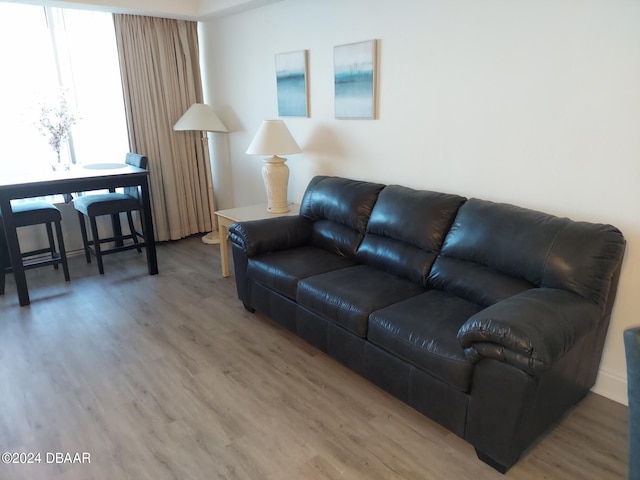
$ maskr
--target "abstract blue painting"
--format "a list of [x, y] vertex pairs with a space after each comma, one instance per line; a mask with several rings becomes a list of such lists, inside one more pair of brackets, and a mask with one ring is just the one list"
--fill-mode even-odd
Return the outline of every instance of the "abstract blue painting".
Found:
[[375, 40], [334, 47], [335, 117], [339, 119], [374, 119], [376, 115], [375, 103], [376, 89], [376, 63], [377, 57]]
[[279, 54], [275, 56], [277, 87], [278, 109], [279, 116], [297, 116], [308, 117], [307, 76], [307, 62], [308, 54], [306, 50]]

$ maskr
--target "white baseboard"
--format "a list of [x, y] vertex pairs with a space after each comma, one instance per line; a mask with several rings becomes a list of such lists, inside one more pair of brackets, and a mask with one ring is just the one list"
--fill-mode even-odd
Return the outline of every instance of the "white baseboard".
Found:
[[628, 399], [627, 380], [626, 376], [621, 376], [603, 369], [600, 369], [599, 374], [596, 380], [596, 383], [592, 389], [592, 391], [617, 402], [628, 406]]

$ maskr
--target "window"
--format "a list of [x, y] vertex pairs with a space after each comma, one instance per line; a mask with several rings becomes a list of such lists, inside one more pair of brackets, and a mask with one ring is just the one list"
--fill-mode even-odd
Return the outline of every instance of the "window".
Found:
[[0, 161], [3, 169], [15, 166], [19, 168], [50, 168], [57, 157], [45, 138], [38, 130], [41, 102], [57, 97], [62, 89], [66, 92], [69, 103], [79, 118], [71, 132], [71, 141], [63, 145], [62, 152], [74, 163], [92, 163], [122, 161], [129, 148], [119, 67], [113, 21], [110, 13], [5, 3], [0, 3], [0, 63], [3, 73], [0, 77], [0, 129], [3, 141], [0, 147]]

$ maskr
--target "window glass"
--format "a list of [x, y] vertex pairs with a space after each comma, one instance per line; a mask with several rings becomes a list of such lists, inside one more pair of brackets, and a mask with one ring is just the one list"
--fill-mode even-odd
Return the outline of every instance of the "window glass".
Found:
[[3, 73], [0, 77], [0, 103], [2, 112], [0, 116], [0, 132], [2, 132], [2, 146], [0, 150], [0, 160], [5, 168], [23, 168], [27, 163], [34, 168], [51, 164], [55, 157], [52, 149], [37, 129], [37, 105], [41, 98], [51, 94], [58, 88], [55, 62], [46, 18], [42, 7], [1, 3], [0, 8], [0, 61]]
[[50, 168], [57, 158], [55, 152], [39, 129], [40, 109], [44, 102], [50, 102], [64, 92], [70, 108], [78, 119], [72, 128], [70, 142], [63, 142], [61, 154], [74, 163], [123, 162], [128, 148], [125, 113], [113, 22], [111, 14], [102, 12], [55, 8], [0, 2], [0, 63], [3, 73], [0, 77], [0, 130], [3, 142], [0, 151], [1, 168]]
[[66, 9], [64, 15], [73, 79], [72, 83], [80, 119], [73, 130], [73, 145], [75, 153], [75, 160], [80, 163], [104, 163], [123, 162], [128, 149], [128, 141], [121, 80], [113, 20], [109, 13]]

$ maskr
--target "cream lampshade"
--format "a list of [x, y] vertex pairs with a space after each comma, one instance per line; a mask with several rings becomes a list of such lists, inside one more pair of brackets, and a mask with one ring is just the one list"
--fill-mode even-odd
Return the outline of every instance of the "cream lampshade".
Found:
[[220, 243], [219, 235], [216, 226], [214, 193], [213, 192], [213, 183], [206, 131], [217, 132], [228, 132], [227, 128], [218, 117], [211, 106], [204, 104], [194, 103], [182, 116], [172, 128], [176, 131], [202, 131], [202, 140], [204, 145], [209, 203], [211, 218], [211, 223], [213, 231], [202, 237], [202, 242], [209, 244], [216, 244]]
[[262, 171], [263, 178], [267, 195], [267, 211], [271, 213], [285, 213], [290, 211], [287, 199], [289, 169], [286, 163], [286, 159], [277, 155], [301, 153], [301, 150], [282, 120], [264, 120], [246, 152], [247, 154], [264, 155], [272, 155], [265, 159]]
[[176, 131], [200, 131], [223, 132], [228, 132], [228, 130], [216, 114], [214, 110], [210, 105], [204, 104], [194, 103], [181, 117], [176, 123], [172, 129]]

